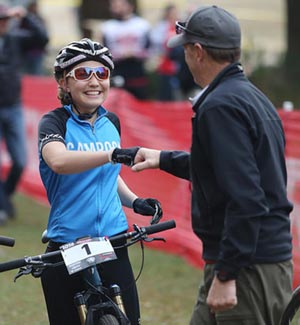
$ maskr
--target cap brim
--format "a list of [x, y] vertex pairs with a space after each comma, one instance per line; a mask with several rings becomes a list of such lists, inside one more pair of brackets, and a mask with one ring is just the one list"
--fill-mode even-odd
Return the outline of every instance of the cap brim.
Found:
[[188, 42], [185, 34], [183, 32], [182, 34], [176, 35], [170, 38], [167, 43], [167, 47], [172, 48], [173, 48], [184, 45], [185, 44]]

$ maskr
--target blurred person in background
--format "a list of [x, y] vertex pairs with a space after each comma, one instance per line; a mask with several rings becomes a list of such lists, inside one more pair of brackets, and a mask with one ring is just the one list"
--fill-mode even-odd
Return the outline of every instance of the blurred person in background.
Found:
[[168, 4], [163, 10], [163, 14], [162, 18], [157, 25], [152, 28], [150, 36], [151, 42], [151, 55], [157, 58], [157, 67], [155, 69], [159, 79], [158, 86], [158, 92], [157, 99], [163, 101], [171, 101], [176, 99], [179, 88], [179, 81], [177, 77], [177, 74], [179, 67], [178, 59], [182, 51], [180, 48], [176, 48], [172, 49], [168, 48], [166, 44], [168, 39], [175, 34], [175, 22], [178, 18], [178, 12], [177, 7], [173, 4]]
[[260, 325], [279, 325], [282, 314], [292, 295], [293, 264], [292, 259], [292, 241], [290, 216], [293, 206], [287, 195], [287, 174], [285, 156], [285, 136], [283, 126], [275, 107], [265, 95], [248, 80], [239, 61], [241, 53], [241, 30], [237, 18], [227, 11], [217, 6], [202, 6], [194, 11], [185, 22], [177, 22], [177, 35], [172, 37], [167, 44], [171, 47], [183, 46], [186, 61], [195, 81], [201, 89], [192, 102], [193, 115], [191, 152], [154, 150], [142, 148], [131, 156], [131, 160], [136, 164], [131, 168], [135, 171], [151, 168], [158, 168], [173, 175], [192, 182], [192, 229], [202, 242], [202, 257], [205, 263], [204, 272], [190, 324], [229, 325], [251, 324]]
[[108, 20], [101, 25], [100, 30], [100, 35], [102, 35], [102, 43], [110, 49], [114, 58], [115, 68], [112, 76], [120, 76], [124, 78], [124, 84], [123, 88], [132, 94], [137, 98], [142, 100], [149, 98], [149, 81], [145, 67], [145, 63], [149, 55], [150, 39], [150, 25], [148, 21], [136, 14], [134, 5], [128, 0], [110, 0], [110, 10], [113, 18]]
[[[44, 71], [44, 59], [46, 54], [46, 50], [47, 42], [43, 43], [37, 43], [33, 46], [29, 44], [27, 47], [25, 44], [23, 51], [23, 70], [25, 74], [36, 75], [41, 75], [45, 74]], [[27, 9], [28, 15], [33, 20], [39, 25], [42, 30], [43, 28], [46, 36], [48, 33], [46, 24], [44, 19], [41, 15], [39, 11], [39, 7], [38, 0], [30, 0], [27, 5]], [[30, 33], [31, 31], [30, 23], [26, 20], [23, 19], [20, 23], [19, 29], [25, 34], [28, 32]]]
[[[2, 164], [0, 166], [1, 171], [0, 192], [0, 220], [1, 224], [5, 223], [8, 217], [12, 218], [16, 216], [16, 212], [13, 205], [12, 197], [20, 180], [23, 171], [26, 165], [26, 146], [25, 125], [21, 100], [21, 81], [24, 49], [48, 43], [48, 36], [44, 29], [31, 15], [27, 15], [27, 10], [23, 7], [19, 6], [10, 8], [6, 5], [0, 4], [0, 101], [0, 138], [5, 141], [6, 148], [11, 160], [11, 165], [4, 179]], [[21, 21], [25, 22], [28, 26], [28, 30], [25, 34], [18, 27]], [[0, 155], [1, 153], [0, 162], [3, 157], [1, 148]]]

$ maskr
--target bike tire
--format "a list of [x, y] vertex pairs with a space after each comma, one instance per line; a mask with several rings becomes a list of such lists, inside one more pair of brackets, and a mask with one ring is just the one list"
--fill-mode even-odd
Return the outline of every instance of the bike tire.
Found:
[[120, 325], [120, 324], [117, 318], [113, 315], [109, 314], [104, 314], [106, 315], [101, 316], [98, 321], [97, 325]]
[[299, 324], [300, 314], [300, 309], [299, 311], [300, 305], [300, 287], [297, 287], [294, 291], [292, 297], [290, 301], [285, 309], [281, 319], [280, 325]]

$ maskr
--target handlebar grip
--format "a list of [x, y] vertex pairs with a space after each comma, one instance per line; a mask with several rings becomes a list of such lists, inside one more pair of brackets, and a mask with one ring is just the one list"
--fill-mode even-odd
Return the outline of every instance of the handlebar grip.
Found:
[[[174, 220], [171, 220], [167, 221], [152, 225], [143, 227], [141, 227], [141, 231], [142, 230], [148, 235], [167, 230], [176, 227], [176, 224]], [[128, 232], [110, 237], [109, 238], [109, 239], [113, 246], [118, 240], [128, 239], [132, 238], [138, 234], [138, 231], [130, 231], [132, 232]]]
[[0, 263], [0, 272], [3, 272], [15, 269], [22, 267], [26, 265], [26, 261], [25, 258], [20, 258], [22, 259], [18, 259], [3, 263]]
[[13, 247], [15, 243], [15, 239], [10, 237], [0, 236], [0, 245], [6, 246]]
[[57, 249], [57, 251], [50, 252], [40, 255], [34, 256], [30, 256], [14, 260], [9, 261], [4, 263], [0, 263], [0, 273], [3, 272], [19, 268], [28, 265], [30, 265], [33, 261], [38, 262], [45, 262], [53, 258], [53, 257], [57, 257], [61, 255], [61, 251]]
[[156, 233], [170, 229], [175, 228], [176, 226], [175, 220], [170, 220], [168, 221], [167, 221], [152, 225], [144, 227], [145, 231], [148, 235]]

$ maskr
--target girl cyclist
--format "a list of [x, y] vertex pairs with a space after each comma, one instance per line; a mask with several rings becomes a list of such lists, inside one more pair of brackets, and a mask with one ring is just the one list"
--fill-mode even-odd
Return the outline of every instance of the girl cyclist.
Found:
[[[89, 38], [71, 43], [61, 49], [56, 58], [54, 69], [55, 78], [58, 84], [58, 96], [63, 106], [53, 110], [43, 116], [39, 124], [39, 145], [40, 173], [51, 206], [47, 229], [47, 235], [50, 239], [46, 252], [57, 250], [64, 243], [70, 242], [87, 235], [94, 237], [115, 235], [126, 231], [129, 227], [121, 205], [131, 208], [137, 213], [144, 215], [154, 215], [156, 207], [161, 211], [159, 202], [154, 199], [141, 199], [129, 189], [120, 176], [120, 164], [111, 164], [113, 150], [120, 146], [120, 124], [117, 116], [102, 106], [108, 94], [110, 85], [109, 77], [114, 67], [111, 54], [107, 48]], [[42, 275], [42, 285], [50, 324], [54, 325], [80, 324], [73, 298], [75, 293], [84, 289], [79, 275], [68, 275], [65, 266], [46, 269]], [[100, 265], [104, 284], [116, 283], [121, 287], [126, 313], [132, 325], [139, 324], [140, 315], [138, 297], [127, 248], [115, 251], [119, 259]]]

